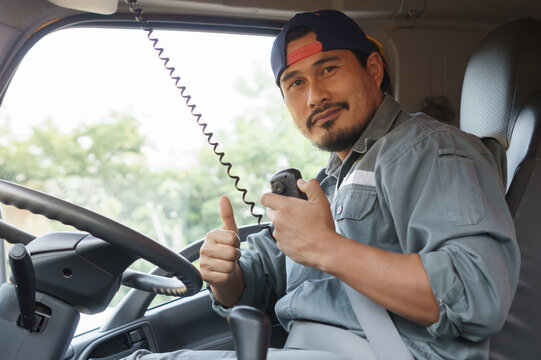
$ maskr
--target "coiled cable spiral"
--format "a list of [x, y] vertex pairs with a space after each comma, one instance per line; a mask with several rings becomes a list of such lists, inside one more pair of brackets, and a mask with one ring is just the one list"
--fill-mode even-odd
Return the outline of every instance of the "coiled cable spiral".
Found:
[[261, 224], [263, 216], [254, 212], [255, 202], [246, 200], [248, 190], [239, 186], [240, 177], [231, 173], [232, 164], [224, 160], [225, 152], [217, 150], [219, 143], [213, 140], [214, 133], [207, 130], [208, 124], [201, 120], [203, 114], [196, 112], [196, 106], [191, 100], [191, 96], [186, 93], [186, 86], [181, 85], [181, 80], [180, 76], [176, 75], [176, 67], [169, 65], [170, 58], [164, 55], [164, 48], [159, 46], [159, 39], [153, 34], [154, 30], [145, 17], [141, 8], [137, 6], [138, 0], [126, 0], [129, 6], [130, 12], [134, 14], [136, 21], [140, 23], [141, 29], [145, 31], [148, 39], [152, 44], [152, 46], [157, 53], [159, 58], [162, 62], [164, 67], [168, 72], [170, 77], [174, 82], [175, 87], [179, 90], [180, 96], [185, 100], [185, 104], [190, 110], [191, 115], [195, 118], [196, 122], [201, 128], [202, 133], [207, 137], [207, 143], [211, 146], [213, 151], [218, 157], [220, 164], [226, 167], [226, 172], [229, 177], [234, 180], [234, 186], [242, 195], [242, 201], [249, 206], [251, 215], [257, 219], [258, 226], [262, 229], [268, 229], [272, 237], [272, 228], [268, 225]]

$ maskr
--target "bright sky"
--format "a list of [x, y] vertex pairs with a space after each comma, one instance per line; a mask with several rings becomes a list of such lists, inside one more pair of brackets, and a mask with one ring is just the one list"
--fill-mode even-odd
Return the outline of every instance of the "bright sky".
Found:
[[[17, 71], [0, 110], [0, 119], [8, 116], [19, 131], [28, 131], [32, 125], [49, 117], [66, 128], [101, 118], [107, 118], [112, 110], [133, 115], [144, 124], [143, 130], [154, 138], [159, 138], [160, 146], [192, 147], [194, 143], [201, 143], [202, 136], [194, 118], [188, 113], [184, 104], [146, 35], [143, 30], [70, 29], [50, 34], [32, 48]], [[272, 81], [269, 59], [273, 38], [257, 36], [161, 31], [156, 33], [161, 39], [160, 43], [166, 50], [165, 55], [171, 58], [170, 64], [178, 68], [176, 73], [182, 77], [181, 84], [186, 86], [204, 120], [208, 122], [211, 131], [226, 125], [235, 116], [242, 113], [243, 108], [254, 106], [254, 102], [238, 96], [234, 86], [240, 78], [252, 79], [257, 67], [265, 70]], [[276, 100], [281, 101], [277, 88]]]

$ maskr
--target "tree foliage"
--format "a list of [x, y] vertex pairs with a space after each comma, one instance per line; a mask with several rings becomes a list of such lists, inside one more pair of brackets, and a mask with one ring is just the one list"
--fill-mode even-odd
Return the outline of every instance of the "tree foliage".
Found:
[[[63, 129], [50, 118], [35, 126], [26, 137], [15, 136], [9, 120], [0, 125], [4, 136], [0, 144], [0, 177], [40, 190], [84, 206], [136, 229], [178, 250], [190, 242], [200, 239], [211, 229], [221, 226], [218, 208], [218, 196], [227, 195], [232, 200], [239, 225], [256, 222], [235, 186], [203, 137], [192, 166], [156, 169], [145, 151], [151, 141], [143, 134], [139, 121], [132, 116], [113, 112], [108, 119], [72, 129]], [[248, 190], [247, 200], [259, 204], [260, 195], [269, 190], [269, 179], [274, 172], [289, 167], [298, 167], [306, 178], [314, 177], [325, 164], [327, 155], [317, 150], [298, 132], [277, 95], [278, 91], [257, 73], [253, 81], [239, 80], [239, 103], [252, 105], [235, 119], [233, 127], [217, 133], [221, 150], [227, 152], [224, 160], [233, 163], [232, 174], [240, 177], [239, 186]], [[30, 232], [40, 233], [66, 229], [64, 225], [54, 222], [39, 227], [35, 216], [8, 207], [8, 220]], [[150, 265], [136, 265], [140, 270], [148, 270]], [[263, 215], [264, 210], [258, 205], [255, 211]], [[18, 215], [13, 222], [10, 218], [10, 214]]]

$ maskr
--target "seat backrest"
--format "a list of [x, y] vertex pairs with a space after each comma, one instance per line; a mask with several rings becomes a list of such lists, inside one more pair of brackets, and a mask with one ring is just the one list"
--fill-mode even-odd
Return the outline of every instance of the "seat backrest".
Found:
[[461, 110], [461, 128], [482, 138], [490, 138], [492, 143], [504, 150], [507, 156], [507, 200], [516, 226], [517, 238], [522, 257], [519, 285], [508, 317], [502, 331], [491, 338], [490, 359], [541, 359], [541, 148], [541, 20], [526, 18], [507, 23], [488, 35], [479, 45], [472, 56], [468, 65], [463, 86]]

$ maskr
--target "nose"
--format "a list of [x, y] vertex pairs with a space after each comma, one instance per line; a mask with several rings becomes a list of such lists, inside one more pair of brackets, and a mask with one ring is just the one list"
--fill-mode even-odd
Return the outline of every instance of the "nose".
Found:
[[326, 86], [324, 85], [322, 81], [316, 80], [310, 81], [309, 91], [308, 95], [307, 102], [308, 107], [312, 109], [317, 107], [326, 102], [330, 101], [331, 97], [330, 93]]

